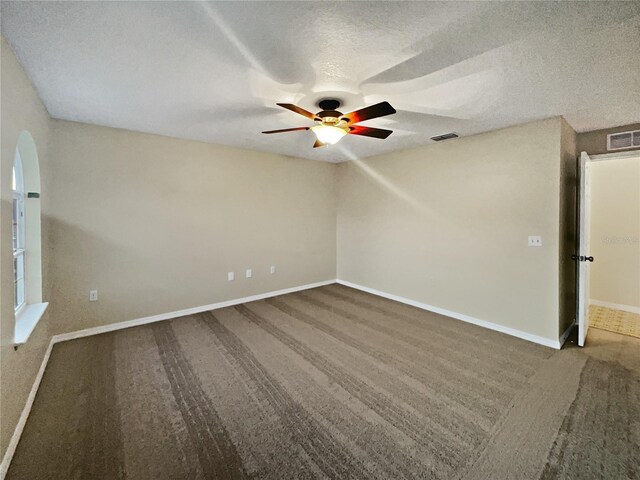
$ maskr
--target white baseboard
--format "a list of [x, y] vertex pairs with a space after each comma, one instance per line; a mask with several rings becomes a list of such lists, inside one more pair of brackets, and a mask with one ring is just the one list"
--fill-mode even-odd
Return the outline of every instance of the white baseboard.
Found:
[[215, 303], [151, 316], [99, 326], [57, 335], [53, 337], [55, 343], [113, 331], [147, 324], [199, 313], [272, 297], [336, 283], [335, 279], [274, 291], [264, 293]]
[[623, 311], [638, 314], [640, 314], [640, 307], [630, 306], [631, 305], [618, 304], [592, 299], [589, 300], [590, 305], [593, 305]]
[[[462, 314], [392, 294], [366, 287], [346, 281], [338, 279], [337, 283], [353, 288], [382, 297], [406, 304], [425, 310], [436, 313], [493, 330], [559, 350], [562, 347], [560, 339], [554, 340], [542, 337], [518, 330]], [[563, 335], [569, 335], [567, 330]]]
[[25, 405], [0, 465], [0, 480], [4, 480], [30, 412], [54, 344], [65, 341], [137, 326], [194, 314], [277, 296], [336, 283], [335, 279], [328, 280], [245, 297], [161, 314], [81, 330], [62, 334], [54, 335], [51, 339]]
[[26, 402], [13, 433], [0, 465], [0, 480], [4, 480], [10, 465], [12, 459], [31, 410], [34, 400], [42, 379], [55, 341], [52, 337], [44, 355], [40, 368], [37, 374]]

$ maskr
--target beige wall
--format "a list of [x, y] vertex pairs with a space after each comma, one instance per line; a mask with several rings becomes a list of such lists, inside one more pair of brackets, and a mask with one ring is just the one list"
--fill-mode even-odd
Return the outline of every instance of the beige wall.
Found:
[[[640, 123], [599, 130], [577, 134], [577, 151], [582, 152], [584, 151], [591, 155], [610, 153], [607, 149], [607, 135], [609, 134], [630, 131], [640, 130]], [[621, 152], [640, 149], [640, 147], [636, 148], [614, 151], [612, 152]]]
[[[559, 335], [559, 242], [561, 119], [556, 118], [340, 165], [340, 182], [337, 220], [338, 250], [338, 278], [556, 341]], [[542, 235], [543, 247], [527, 247], [527, 235]]]
[[[2, 42], [2, 144], [0, 178], [1, 182], [1, 274], [0, 458], [5, 452], [52, 335], [142, 317], [335, 278], [335, 165], [331, 164], [69, 122], [51, 120], [4, 38]], [[25, 128], [34, 136], [40, 158], [42, 186], [41, 191], [43, 233], [44, 299], [51, 305], [27, 343], [15, 351], [12, 345], [14, 323], [11, 236], [11, 172], [18, 135]], [[99, 302], [88, 302], [89, 289], [99, 289]], [[227, 271], [236, 271], [236, 281], [227, 282]], [[253, 279], [243, 278], [246, 268], [253, 268]], [[268, 274], [271, 264], [277, 268], [275, 275]]]
[[50, 253], [51, 247], [47, 217], [50, 209], [52, 163], [48, 149], [50, 119], [44, 107], [7, 43], [1, 37], [1, 68], [0, 91], [1, 98], [0, 183], [0, 359], [0, 458], [3, 456], [41, 363], [51, 335], [51, 316], [47, 312], [27, 343], [15, 351], [12, 344], [14, 324], [11, 225], [11, 204], [12, 200], [11, 173], [19, 134], [26, 129], [33, 137], [38, 151], [41, 177], [42, 241], [43, 294], [46, 300], [50, 295]]
[[[335, 202], [334, 181], [335, 165], [331, 164], [70, 122], [54, 121], [51, 151], [57, 166], [53, 182], [52, 237], [54, 242], [52, 311], [54, 315], [56, 332], [64, 332], [157, 314], [335, 278]], [[99, 289], [99, 302], [88, 302], [90, 289]], [[253, 279], [243, 278], [246, 268], [253, 268]], [[235, 271], [236, 281], [227, 282], [227, 271]], [[276, 266], [276, 275], [269, 275], [270, 264]]]
[[595, 259], [591, 267], [590, 298], [594, 300], [640, 308], [640, 152], [638, 157], [592, 162], [591, 231], [591, 253]]

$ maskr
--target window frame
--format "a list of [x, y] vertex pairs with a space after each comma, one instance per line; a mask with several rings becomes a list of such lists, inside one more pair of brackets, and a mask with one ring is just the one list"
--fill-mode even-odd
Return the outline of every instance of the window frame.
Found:
[[14, 309], [16, 316], [22, 312], [27, 304], [26, 294], [27, 290], [26, 265], [27, 258], [26, 251], [26, 232], [25, 203], [24, 172], [22, 160], [18, 150], [15, 156], [13, 168], [12, 195], [13, 200], [12, 209], [12, 244], [14, 267]]

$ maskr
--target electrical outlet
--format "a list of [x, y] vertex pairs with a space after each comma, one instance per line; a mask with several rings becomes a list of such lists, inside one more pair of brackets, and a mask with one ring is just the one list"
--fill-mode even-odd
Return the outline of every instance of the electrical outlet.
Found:
[[270, 274], [275, 274], [276, 272], [276, 268], [275, 266], [271, 266], [270, 269]]
[[251, 278], [252, 276], [252, 271], [251, 269], [247, 269], [246, 272], [246, 278]]
[[227, 275], [228, 281], [233, 281], [235, 277], [234, 272], [228, 272], [228, 277]]
[[540, 236], [529, 236], [528, 239], [528, 246], [531, 247], [541, 247], [542, 245], [542, 237]]
[[96, 290], [91, 290], [89, 294], [89, 301], [97, 301], [98, 299], [98, 291]]

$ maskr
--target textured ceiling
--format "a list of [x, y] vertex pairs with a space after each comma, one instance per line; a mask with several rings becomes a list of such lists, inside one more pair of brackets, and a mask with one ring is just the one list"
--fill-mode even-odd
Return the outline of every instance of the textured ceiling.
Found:
[[[638, 59], [640, 40], [640, 2], [443, 2], [14, 2], [2, 1], [2, 33], [10, 43], [53, 117], [328, 161], [338, 161], [368, 156], [430, 143], [429, 137], [451, 131], [466, 135], [562, 114], [578, 132], [640, 121], [640, 75]], [[398, 110], [398, 114], [364, 123], [395, 130], [387, 140], [348, 136], [335, 146], [313, 150], [314, 135], [307, 131], [266, 136], [261, 130], [310, 125], [307, 119], [275, 106], [276, 102], [292, 102], [315, 112], [317, 99], [330, 96], [344, 100], [343, 113], [386, 99]]]

